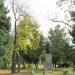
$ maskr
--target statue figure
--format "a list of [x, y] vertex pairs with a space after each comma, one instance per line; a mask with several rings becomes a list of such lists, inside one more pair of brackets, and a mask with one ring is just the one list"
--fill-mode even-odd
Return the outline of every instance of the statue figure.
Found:
[[50, 46], [49, 42], [47, 42], [46, 47], [46, 52], [47, 54], [50, 53], [50, 48], [49, 50]]

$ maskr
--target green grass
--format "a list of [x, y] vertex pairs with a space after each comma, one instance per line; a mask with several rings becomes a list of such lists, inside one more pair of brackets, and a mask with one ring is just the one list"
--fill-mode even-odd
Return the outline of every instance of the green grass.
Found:
[[[30, 71], [24, 70], [18, 73], [13, 74], [9, 73], [11, 72], [7, 70], [0, 70], [0, 75], [28, 75], [32, 75]], [[52, 72], [45, 72], [45, 74], [44, 75], [61, 75], [62, 73], [62, 71], [54, 71]], [[43, 75], [43, 72], [44, 71], [40, 71], [35, 74], [36, 75]]]
[[[46, 72], [44, 75], [61, 75], [63, 73], [60, 71], [56, 71], [52, 72]], [[35, 75], [43, 75], [43, 74], [44, 73], [40, 72]]]
[[[51, 72], [45, 72], [45, 73], [41, 70], [37, 70], [39, 71], [34, 74], [37, 75], [63, 75], [63, 73], [66, 69], [67, 70], [70, 72], [70, 71], [74, 72], [74, 75], [75, 75], [75, 71], [73, 71], [73, 68], [59, 68], [55, 69]], [[27, 69], [23, 70], [20, 70], [22, 71], [18, 73], [18, 72], [14, 74], [11, 74], [11, 71], [7, 70], [0, 70], [0, 75], [33, 75], [31, 73], [31, 69]]]

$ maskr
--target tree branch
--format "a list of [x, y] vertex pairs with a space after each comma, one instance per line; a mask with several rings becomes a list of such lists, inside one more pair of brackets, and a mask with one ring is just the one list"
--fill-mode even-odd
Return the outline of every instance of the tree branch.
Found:
[[54, 22], [59, 22], [64, 24], [70, 27], [71, 28], [73, 27], [69, 24], [63, 21], [56, 20], [52, 19], [48, 19]]

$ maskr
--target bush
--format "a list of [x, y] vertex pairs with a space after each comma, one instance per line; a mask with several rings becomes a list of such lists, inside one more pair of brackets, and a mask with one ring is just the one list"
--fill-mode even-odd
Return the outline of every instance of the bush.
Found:
[[63, 75], [67, 75], [69, 71], [68, 70], [64, 70], [63, 73]]
[[60, 63], [58, 67], [67, 67], [65, 68], [70, 67], [70, 64], [69, 63], [62, 63], [61, 65]]
[[69, 69], [64, 69], [63, 71], [63, 75], [74, 75], [73, 71], [67, 70]]

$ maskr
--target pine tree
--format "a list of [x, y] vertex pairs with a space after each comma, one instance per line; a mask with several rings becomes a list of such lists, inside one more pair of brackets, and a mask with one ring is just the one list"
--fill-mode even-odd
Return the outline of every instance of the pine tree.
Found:
[[[73, 42], [74, 45], [75, 43], [75, 24], [73, 24], [72, 31], [71, 33], [70, 33], [73, 38], [72, 42]], [[74, 23], [75, 21], [75, 11], [71, 11], [70, 13], [71, 17], [71, 19]]]
[[4, 0], [0, 0], [0, 29], [2, 29], [9, 30], [10, 28], [10, 19], [11, 18], [7, 17], [8, 12], [6, 7], [4, 5]]
[[4, 0], [0, 0], [0, 68], [5, 68], [7, 64], [8, 60], [7, 62], [8, 58], [7, 56], [8, 54], [7, 55], [8, 50], [7, 52], [8, 48], [8, 44], [10, 39], [9, 40], [10, 36], [9, 32], [10, 28], [10, 24], [11, 26], [10, 22], [10, 18], [8, 17], [7, 16], [8, 12], [6, 7], [4, 5]]

